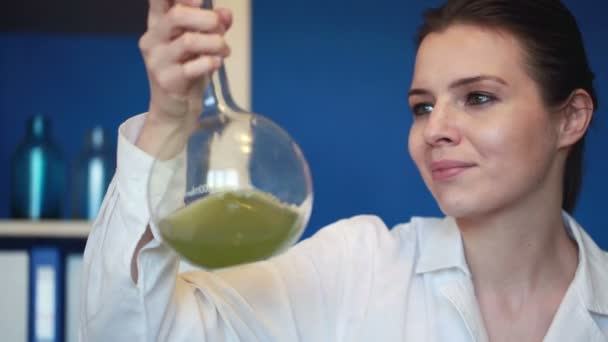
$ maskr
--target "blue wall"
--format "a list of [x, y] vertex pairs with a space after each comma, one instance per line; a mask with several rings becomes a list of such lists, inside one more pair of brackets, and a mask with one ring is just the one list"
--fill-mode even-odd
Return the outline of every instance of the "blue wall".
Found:
[[[337, 0], [326, 2], [289, 2], [274, 0], [255, 0], [253, 4], [253, 109], [270, 117], [286, 128], [304, 149], [312, 168], [316, 195], [314, 211], [307, 234], [339, 218], [364, 213], [379, 214], [390, 226], [414, 215], [440, 215], [439, 211], [424, 186], [407, 153], [407, 136], [411, 118], [406, 99], [414, 58], [412, 36], [419, 22], [422, 9], [440, 1], [415, 1], [383, 0], [374, 2], [359, 0]], [[0, 189], [7, 189], [10, 154], [23, 135], [23, 121], [33, 113], [47, 113], [54, 121], [54, 136], [68, 159], [73, 159], [81, 148], [86, 130], [96, 124], [102, 124], [114, 133], [118, 124], [129, 116], [146, 110], [148, 99], [146, 79], [135, 36], [91, 36], [27, 34], [0, 34], [0, 166]], [[608, 192], [608, 162], [604, 157], [602, 136], [607, 128], [603, 108], [598, 114], [588, 144], [586, 184], [576, 216], [603, 248], [608, 249], [608, 232], [602, 220], [604, 194]], [[585, 36], [591, 61], [597, 75], [600, 100], [608, 107], [608, 65], [601, 63], [608, 60], [608, 47], [605, 42], [608, 31], [596, 0], [569, 0], [568, 4], [578, 18]], [[6, 190], [0, 198], [0, 218], [8, 215], [8, 197]]]

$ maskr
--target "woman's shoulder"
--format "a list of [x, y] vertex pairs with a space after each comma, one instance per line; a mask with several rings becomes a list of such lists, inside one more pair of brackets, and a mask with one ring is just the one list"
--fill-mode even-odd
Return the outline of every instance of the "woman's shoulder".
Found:
[[381, 254], [393, 257], [395, 253], [407, 253], [411, 258], [412, 253], [421, 249], [420, 244], [449, 229], [450, 223], [450, 218], [426, 217], [412, 217], [408, 220], [390, 227], [377, 215], [358, 215], [339, 220], [322, 228], [313, 236], [313, 240], [319, 239], [324, 240], [340, 241], [349, 250], [361, 252], [366, 250], [375, 254]]
[[380, 238], [395, 239], [411, 243], [415, 243], [416, 237], [425, 230], [430, 233], [447, 229], [452, 223], [453, 219], [446, 217], [412, 217], [408, 220], [392, 226], [387, 225], [381, 217], [374, 215], [358, 215], [338, 220], [320, 229], [315, 235], [347, 235], [356, 238], [362, 238], [366, 240], [373, 238]]

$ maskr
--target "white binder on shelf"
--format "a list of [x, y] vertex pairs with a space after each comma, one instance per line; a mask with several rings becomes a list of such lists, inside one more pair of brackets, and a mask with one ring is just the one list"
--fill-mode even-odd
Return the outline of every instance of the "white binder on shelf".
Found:
[[61, 296], [63, 280], [61, 255], [59, 249], [55, 247], [32, 247], [30, 251], [30, 284], [29, 341], [32, 342], [58, 342], [63, 341], [62, 329], [63, 325], [62, 314], [62, 306], [63, 300]]
[[18, 251], [6, 250], [0, 252], [0, 269], [2, 272], [3, 281], [0, 282], [0, 328], [1, 336], [0, 340], [4, 341], [21, 342], [26, 342], [28, 335], [28, 328], [27, 324], [28, 320], [29, 274], [29, 256], [26, 250]]
[[83, 258], [82, 254], [69, 254], [65, 260], [66, 303], [65, 318], [65, 342], [78, 342], [78, 333], [80, 314], [82, 270]]

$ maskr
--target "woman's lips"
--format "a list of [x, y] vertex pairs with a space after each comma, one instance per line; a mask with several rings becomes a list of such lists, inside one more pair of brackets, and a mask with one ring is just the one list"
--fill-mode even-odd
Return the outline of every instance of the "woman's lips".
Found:
[[476, 165], [473, 163], [454, 160], [440, 160], [438, 161], [432, 162], [430, 166], [431, 170], [432, 177], [434, 181], [444, 181], [449, 180], [457, 176], [468, 169]]

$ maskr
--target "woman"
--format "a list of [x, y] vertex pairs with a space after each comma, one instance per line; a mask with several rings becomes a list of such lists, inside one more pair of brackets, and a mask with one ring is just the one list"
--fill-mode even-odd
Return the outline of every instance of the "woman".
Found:
[[[185, 127], [201, 113], [202, 76], [215, 70], [230, 51], [222, 37], [232, 20], [227, 10], [206, 11], [198, 9], [201, 0], [181, 0], [175, 7], [162, 0], [150, 1], [149, 28], [140, 43], [151, 82], [150, 112], [129, 120], [120, 127], [117, 173], [88, 242], [85, 257], [85, 291], [81, 337], [87, 341], [233, 341], [607, 341], [608, 332], [608, 258], [567, 212], [574, 209], [580, 184], [584, 138], [597, 104], [591, 73], [577, 25], [569, 11], [558, 0], [449, 0], [443, 7], [427, 11], [419, 34], [417, 57], [409, 100], [414, 117], [408, 149], [424, 180], [447, 218], [440, 219], [416, 218], [389, 231], [380, 218], [359, 216], [336, 222], [273, 260], [212, 272], [178, 273], [178, 257], [161, 241], [145, 207], [146, 173], [164, 136], [177, 127]], [[172, 152], [158, 157], [169, 159], [184, 147], [175, 145]]]

